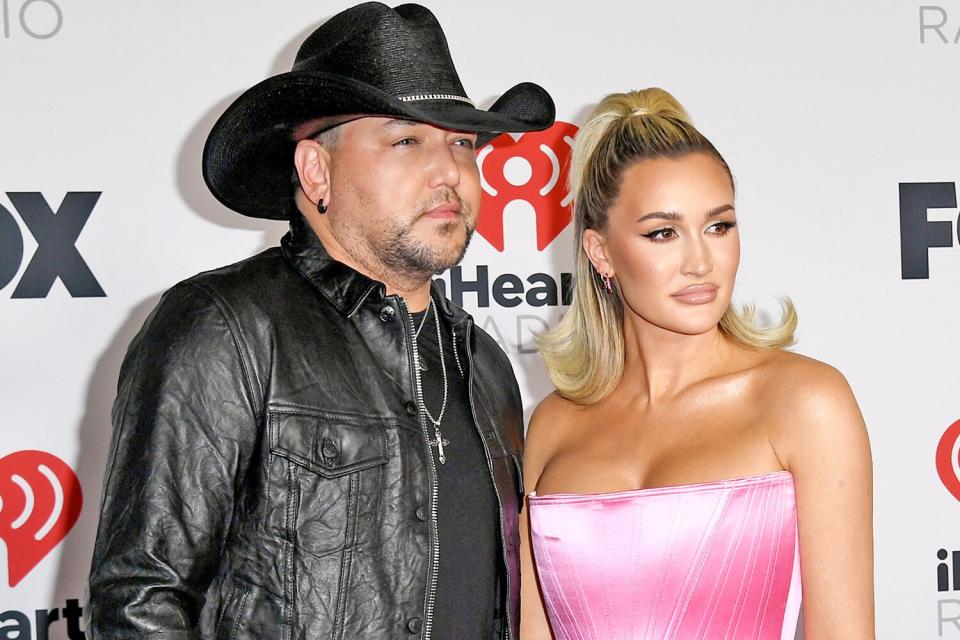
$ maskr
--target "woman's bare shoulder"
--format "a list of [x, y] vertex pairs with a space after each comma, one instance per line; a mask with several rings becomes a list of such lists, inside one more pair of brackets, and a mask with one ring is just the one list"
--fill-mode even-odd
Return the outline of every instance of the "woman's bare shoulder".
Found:
[[564, 398], [559, 392], [554, 391], [542, 399], [535, 409], [529, 422], [527, 434], [528, 438], [536, 438], [551, 439], [556, 437], [570, 427], [575, 418], [584, 411], [584, 407]]
[[579, 411], [582, 411], [583, 407], [564, 397], [557, 391], [553, 391], [542, 399], [538, 404], [531, 419], [536, 418], [542, 420], [562, 420], [567, 419]]
[[791, 458], [791, 454], [813, 449], [819, 450], [841, 442], [866, 441], [865, 425], [851, 387], [842, 373], [832, 366], [812, 358], [785, 351], [777, 354], [758, 368], [759, 379], [757, 401], [770, 427], [770, 434], [775, 446], [784, 458]]
[[532, 470], [540, 467], [546, 462], [568, 437], [579, 415], [583, 413], [584, 407], [565, 398], [556, 391], [542, 399], [533, 412], [528, 425], [525, 443], [525, 466], [529, 466]]
[[806, 412], [826, 403], [830, 405], [838, 403], [844, 404], [853, 400], [853, 395], [847, 380], [839, 370], [832, 366], [819, 360], [788, 351], [777, 351], [757, 366], [758, 386], [762, 391], [760, 400], [773, 403], [779, 407], [783, 407], [793, 412], [798, 411]]

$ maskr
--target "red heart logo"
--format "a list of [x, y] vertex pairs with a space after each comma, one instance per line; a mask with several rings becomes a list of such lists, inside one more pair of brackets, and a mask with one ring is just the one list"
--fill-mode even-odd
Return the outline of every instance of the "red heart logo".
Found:
[[82, 508], [82, 491], [78, 478], [72, 469], [60, 459], [46, 452], [26, 449], [0, 458], [0, 539], [6, 543], [9, 586], [14, 588], [51, 551], [61, 542], [76, 523]]
[[[572, 215], [567, 192], [567, 179], [573, 139], [579, 129], [575, 125], [559, 121], [544, 131], [524, 133], [517, 141], [508, 134], [501, 134], [479, 150], [477, 156], [484, 191], [476, 231], [500, 252], [504, 252], [504, 214], [506, 206], [514, 200], [525, 200], [534, 208], [536, 219], [537, 250], [542, 251], [569, 225]], [[507, 172], [507, 165], [513, 165], [518, 170]]]
[[938, 445], [936, 455], [936, 467], [941, 480], [945, 486], [956, 499], [960, 501], [960, 419], [947, 428]]

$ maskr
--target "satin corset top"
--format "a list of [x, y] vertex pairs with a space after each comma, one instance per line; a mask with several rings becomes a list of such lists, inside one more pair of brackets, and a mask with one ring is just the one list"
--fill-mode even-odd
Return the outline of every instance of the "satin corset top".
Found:
[[730, 480], [679, 486], [589, 495], [561, 494], [529, 497], [531, 534], [538, 577], [551, 626], [557, 640], [793, 640], [800, 606], [800, 580], [793, 478], [789, 472], [783, 471]]

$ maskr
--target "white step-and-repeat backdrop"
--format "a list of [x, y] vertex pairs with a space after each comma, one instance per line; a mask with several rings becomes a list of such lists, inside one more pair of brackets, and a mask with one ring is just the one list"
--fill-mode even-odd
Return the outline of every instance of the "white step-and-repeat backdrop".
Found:
[[[877, 619], [880, 639], [960, 638], [960, 389], [958, 189], [960, 158], [960, 0], [808, 2], [487, 1], [474, 3], [434, 0], [432, 7], [444, 25], [464, 83], [474, 99], [488, 106], [503, 89], [525, 79], [540, 82], [556, 99], [559, 123], [547, 133], [524, 136], [517, 145], [482, 152], [487, 195], [477, 236], [463, 265], [444, 276], [451, 297], [465, 305], [510, 354], [520, 378], [528, 411], [550, 389], [530, 338], [564, 311], [572, 241], [561, 172], [571, 136], [602, 94], [659, 85], [675, 93], [729, 161], [738, 181], [743, 253], [737, 296], [773, 311], [777, 295], [790, 295], [800, 311], [799, 351], [835, 365], [847, 375], [860, 401], [872, 438], [875, 466]], [[245, 219], [216, 204], [200, 179], [200, 150], [209, 127], [235, 95], [262, 78], [289, 69], [299, 43], [315, 26], [347, 5], [329, 0], [166, 2], [0, 0], [0, 626], [2, 639], [83, 638], [81, 614], [110, 430], [109, 414], [122, 353], [163, 290], [195, 272], [241, 259], [277, 242], [284, 225]]]

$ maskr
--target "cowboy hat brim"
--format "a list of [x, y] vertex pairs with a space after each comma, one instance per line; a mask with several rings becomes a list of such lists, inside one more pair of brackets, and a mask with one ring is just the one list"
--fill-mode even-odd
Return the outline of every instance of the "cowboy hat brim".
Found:
[[338, 75], [313, 71], [292, 71], [266, 79], [246, 91], [231, 104], [212, 128], [203, 151], [203, 176], [213, 195], [228, 208], [247, 216], [281, 220], [288, 219], [292, 194], [293, 152], [297, 142], [294, 132], [304, 123], [322, 117], [352, 114], [364, 114], [408, 119], [448, 129], [478, 133], [478, 147], [503, 132], [523, 132], [544, 129], [553, 123], [555, 112], [553, 101], [544, 89], [534, 83], [521, 83], [508, 90], [486, 111], [465, 102], [447, 99], [403, 101], [369, 84]]

